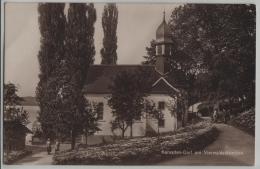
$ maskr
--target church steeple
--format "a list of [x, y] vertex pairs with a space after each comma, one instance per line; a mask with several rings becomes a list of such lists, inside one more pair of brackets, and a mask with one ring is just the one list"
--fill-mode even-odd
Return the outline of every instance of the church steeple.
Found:
[[163, 16], [163, 22], [165, 22], [165, 11], [164, 9]]
[[157, 71], [158, 71], [162, 74], [169, 72], [168, 57], [172, 54], [172, 50], [171, 47], [173, 42], [172, 41], [171, 31], [168, 25], [165, 20], [165, 10], [163, 13], [163, 20], [161, 24], [159, 26], [156, 31], [156, 63], [155, 67]]

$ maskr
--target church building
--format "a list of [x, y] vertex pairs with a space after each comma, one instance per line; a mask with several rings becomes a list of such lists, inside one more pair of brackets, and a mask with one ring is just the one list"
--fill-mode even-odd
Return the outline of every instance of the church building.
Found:
[[[171, 32], [165, 20], [165, 14], [162, 22], [159, 26], [156, 31], [156, 61], [155, 65], [93, 65], [89, 68], [87, 80], [86, 84], [84, 88], [85, 96], [90, 102], [94, 102], [98, 103], [99, 109], [98, 115], [99, 121], [99, 128], [102, 130], [96, 132], [95, 135], [121, 135], [121, 130], [117, 130], [113, 133], [111, 129], [111, 122], [114, 118], [111, 109], [108, 104], [108, 98], [111, 94], [109, 86], [113, 84], [113, 78], [119, 73], [123, 71], [134, 71], [140, 68], [145, 69], [151, 72], [151, 76], [154, 82], [151, 84], [152, 90], [149, 94], [146, 99], [153, 101], [163, 113], [163, 119], [158, 122], [157, 120], [149, 116], [145, 116], [140, 119], [135, 121], [133, 125], [133, 136], [144, 136], [147, 132], [152, 130], [156, 133], [159, 126], [159, 132], [164, 132], [173, 131], [177, 129], [178, 124], [176, 112], [171, 111], [168, 105], [171, 104], [176, 104], [170, 106], [176, 106], [177, 97], [180, 91], [174, 86], [174, 79], [169, 75], [170, 71], [167, 60], [172, 53], [172, 43]], [[130, 136], [130, 128], [128, 128], [125, 133], [125, 136]]]

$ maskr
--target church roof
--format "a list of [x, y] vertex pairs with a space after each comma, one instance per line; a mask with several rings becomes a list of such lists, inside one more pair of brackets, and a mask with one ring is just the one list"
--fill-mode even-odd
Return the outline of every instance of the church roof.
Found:
[[137, 70], [140, 69], [149, 71], [151, 77], [153, 82], [153, 84], [151, 84], [152, 88], [151, 94], [167, 94], [170, 92], [179, 92], [177, 91], [179, 90], [174, 87], [174, 81], [171, 77], [166, 75], [162, 76], [161, 74], [157, 72], [154, 66], [144, 65], [91, 65], [88, 71], [86, 83], [83, 89], [83, 91], [87, 94], [110, 94], [110, 87], [113, 83], [113, 80], [117, 74], [123, 71], [127, 71], [132, 72]]
[[159, 26], [156, 31], [156, 39], [157, 43], [163, 42], [166, 43], [172, 43], [172, 38], [171, 31], [168, 25], [165, 20], [165, 14], [164, 12], [163, 20], [161, 24]]

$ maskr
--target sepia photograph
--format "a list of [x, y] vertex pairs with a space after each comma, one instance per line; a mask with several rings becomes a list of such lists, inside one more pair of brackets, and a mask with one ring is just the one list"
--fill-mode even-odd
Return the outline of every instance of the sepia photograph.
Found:
[[165, 166], [255, 166], [255, 122], [256, 68], [256, 4], [248, 4], [153, 3], [93, 2], [13, 2], [5, 1], [2, 5], [4, 15], [1, 15], [3, 36], [1, 61], [3, 66], [2, 72], [3, 80], [2, 84], [1, 125], [2, 133], [1, 142], [3, 150], [1, 160], [4, 166], [17, 165], [103, 165], [138, 166], [142, 165]]

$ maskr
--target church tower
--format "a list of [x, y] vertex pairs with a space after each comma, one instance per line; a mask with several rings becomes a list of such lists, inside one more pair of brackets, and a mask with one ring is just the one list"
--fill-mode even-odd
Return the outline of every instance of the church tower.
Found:
[[162, 22], [159, 26], [156, 31], [156, 62], [155, 67], [158, 72], [163, 75], [169, 72], [170, 71], [170, 67], [168, 61], [169, 57], [172, 53], [172, 45], [173, 43], [170, 29], [168, 25], [165, 20], [165, 11], [164, 11], [163, 16], [163, 20]]

